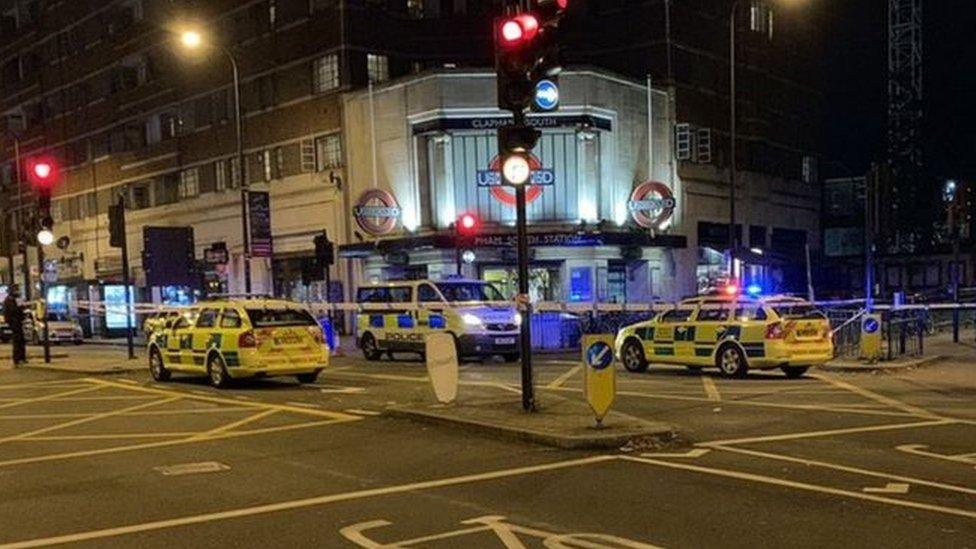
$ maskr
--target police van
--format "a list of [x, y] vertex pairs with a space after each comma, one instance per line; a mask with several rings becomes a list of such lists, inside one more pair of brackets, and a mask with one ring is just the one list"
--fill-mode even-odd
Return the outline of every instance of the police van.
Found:
[[357, 343], [367, 360], [376, 360], [385, 354], [389, 357], [398, 352], [424, 353], [427, 334], [442, 332], [453, 335], [459, 358], [501, 356], [507, 361], [517, 361], [520, 355], [519, 339], [521, 319], [514, 306], [491, 284], [483, 281], [463, 279], [421, 280], [375, 283], [358, 288]]

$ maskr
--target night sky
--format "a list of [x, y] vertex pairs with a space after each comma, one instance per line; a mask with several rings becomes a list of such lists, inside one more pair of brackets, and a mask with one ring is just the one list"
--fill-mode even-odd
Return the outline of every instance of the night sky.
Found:
[[[886, 0], [837, 0], [821, 4], [831, 11], [824, 20], [830, 27], [826, 34], [831, 37], [827, 62], [828, 86], [827, 157], [843, 163], [859, 174], [872, 162], [883, 158], [885, 147], [887, 46]], [[924, 143], [927, 172], [936, 177], [976, 178], [976, 47], [972, 44], [976, 29], [976, 3], [971, 0], [926, 0], [924, 7], [924, 94], [925, 98]], [[841, 168], [829, 163], [823, 167], [829, 175], [844, 175]]]

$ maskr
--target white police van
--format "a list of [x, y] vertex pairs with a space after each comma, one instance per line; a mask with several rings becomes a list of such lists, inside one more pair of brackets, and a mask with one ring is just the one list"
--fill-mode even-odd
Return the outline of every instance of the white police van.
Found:
[[395, 352], [410, 352], [423, 354], [427, 334], [442, 332], [453, 334], [459, 358], [501, 356], [507, 361], [518, 361], [520, 354], [519, 338], [521, 319], [513, 305], [491, 284], [483, 281], [462, 279], [382, 282], [363, 286], [357, 289], [357, 302], [360, 306], [357, 321], [357, 342], [367, 360], [378, 360], [384, 353], [391, 358]]

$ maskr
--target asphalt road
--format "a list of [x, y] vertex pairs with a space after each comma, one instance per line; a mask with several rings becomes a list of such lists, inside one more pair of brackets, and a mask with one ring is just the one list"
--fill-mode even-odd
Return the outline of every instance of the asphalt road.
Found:
[[[939, 365], [893, 375], [820, 375], [792, 381], [775, 372], [733, 381], [676, 368], [657, 367], [645, 374], [619, 373], [617, 411], [676, 425], [680, 436], [673, 446], [652, 451], [584, 452], [559, 450], [382, 416], [387, 407], [431, 399], [422, 364], [405, 360], [368, 363], [358, 358], [342, 358], [312, 387], [281, 379], [247, 383], [216, 392], [199, 380], [180, 378], [165, 384], [153, 383], [144, 372], [95, 377], [30, 370], [0, 371], [0, 547], [31, 547], [66, 543], [91, 547], [238, 546], [297, 547], [768, 547], [976, 547], [976, 360]], [[581, 399], [581, 371], [571, 357], [539, 356], [535, 381], [540, 392]], [[459, 399], [476, 390], [510, 392], [518, 383], [517, 364], [464, 364]]]

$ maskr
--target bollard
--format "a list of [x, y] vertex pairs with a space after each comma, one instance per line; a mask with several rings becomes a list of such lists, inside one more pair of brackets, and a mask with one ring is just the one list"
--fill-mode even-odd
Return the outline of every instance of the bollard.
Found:
[[953, 331], [953, 343], [959, 343], [960, 315], [958, 308], [954, 309], [952, 313]]

